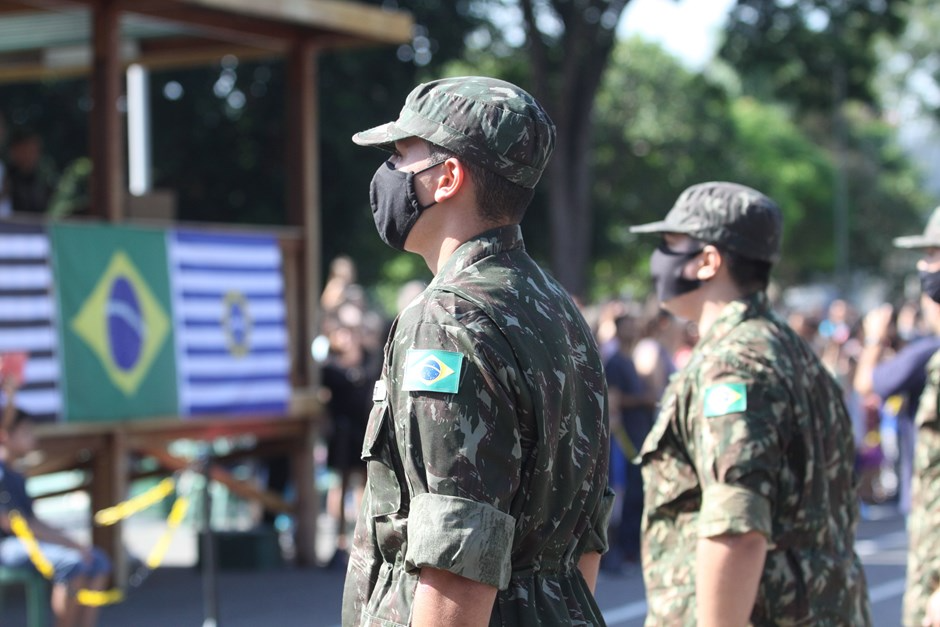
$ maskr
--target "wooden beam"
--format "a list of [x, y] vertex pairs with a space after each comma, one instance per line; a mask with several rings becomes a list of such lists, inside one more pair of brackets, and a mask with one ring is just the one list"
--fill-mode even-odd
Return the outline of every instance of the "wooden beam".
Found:
[[289, 459], [289, 463], [296, 495], [294, 512], [295, 516], [294, 539], [296, 550], [296, 560], [303, 565], [312, 565], [316, 563], [317, 524], [319, 515], [319, 498], [315, 480], [316, 470], [313, 453], [317, 435], [316, 424], [312, 421], [305, 421], [303, 435], [294, 442]]
[[411, 14], [404, 11], [391, 11], [347, 0], [269, 0], [265, 2], [254, 0], [173, 0], [190, 5], [269, 20], [275, 20], [303, 25], [331, 32], [343, 33], [374, 43], [403, 43], [411, 40], [413, 21]]
[[303, 29], [296, 25], [255, 18], [248, 16], [190, 6], [174, 0], [119, 0], [121, 8], [125, 11], [192, 27], [203, 37], [209, 37], [243, 46], [249, 46], [282, 53], [287, 49], [289, 42], [302, 38], [306, 35]]
[[297, 344], [304, 348], [297, 365], [308, 386], [316, 386], [315, 367], [309, 349], [312, 341], [319, 333], [319, 305], [321, 261], [319, 177], [318, 130], [318, 105], [316, 95], [317, 73], [316, 48], [307, 42], [300, 42], [289, 53], [287, 63], [287, 128], [292, 129], [287, 138], [287, 212], [290, 225], [300, 227], [304, 234], [304, 247], [300, 256], [301, 263], [295, 279], [302, 288], [303, 300], [300, 304], [300, 320], [304, 321], [304, 326], [298, 330]]
[[35, 13], [36, 9], [32, 6], [24, 2], [4, 1], [0, 1], [0, 15], [23, 13]]
[[152, 47], [148, 44], [154, 43], [159, 40], [141, 41], [141, 55], [133, 61], [150, 69], [177, 68], [203, 66], [215, 63], [227, 55], [234, 55], [241, 61], [268, 59], [279, 55], [268, 49], [206, 41], [204, 45], [171, 47]]
[[27, 12], [47, 11], [48, 12], [58, 12], [70, 10], [87, 6], [98, 0], [15, 0], [13, 1], [5, 1], [1, 4], [8, 5], [13, 7], [20, 6]]
[[[317, 388], [319, 380], [318, 370], [309, 350], [311, 341], [319, 332], [319, 318], [321, 223], [318, 137], [319, 121], [316, 87], [318, 80], [317, 48], [309, 42], [297, 42], [288, 54], [287, 67], [287, 127], [292, 129], [287, 142], [288, 214], [291, 225], [300, 227], [304, 234], [299, 267], [294, 278], [305, 297], [299, 301], [301, 326], [297, 343], [303, 349], [298, 356], [298, 366], [305, 376], [308, 389]], [[305, 421], [303, 434], [290, 454], [290, 466], [297, 495], [295, 541], [298, 562], [312, 565], [316, 560], [316, 532], [319, 504], [314, 477], [313, 449], [316, 431], [313, 421]]]
[[[209, 471], [209, 475], [212, 480], [223, 484], [234, 494], [246, 499], [257, 501], [268, 510], [280, 513], [294, 514], [294, 507], [275, 494], [262, 490], [249, 482], [237, 479], [219, 465], [211, 464]], [[163, 467], [172, 471], [180, 471], [191, 467], [191, 463], [187, 460], [172, 455], [162, 449], [150, 448], [140, 450], [141, 454], [152, 457]]]
[[[116, 431], [105, 435], [106, 443], [92, 458], [92, 480], [90, 496], [92, 514], [124, 500], [128, 494], [128, 475], [129, 463], [125, 440], [122, 433]], [[92, 532], [93, 544], [103, 549], [112, 558], [114, 585], [123, 588], [129, 575], [129, 564], [122, 540], [122, 522], [109, 526], [101, 526], [93, 525]]]
[[93, 49], [92, 86], [93, 106], [90, 116], [90, 150], [93, 166], [91, 177], [91, 210], [93, 214], [112, 222], [120, 222], [123, 217], [124, 180], [123, 137], [122, 115], [118, 109], [118, 103], [121, 93], [123, 66], [120, 56], [119, 11], [116, 0], [102, 0], [93, 7]]

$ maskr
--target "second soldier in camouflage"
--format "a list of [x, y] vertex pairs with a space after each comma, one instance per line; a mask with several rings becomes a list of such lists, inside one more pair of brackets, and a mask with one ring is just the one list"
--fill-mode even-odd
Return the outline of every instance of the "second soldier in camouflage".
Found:
[[[927, 380], [915, 415], [916, 435], [910, 512], [908, 518], [909, 543], [906, 588], [903, 605], [903, 626], [908, 627], [940, 627], [940, 351], [931, 357], [926, 367]], [[940, 236], [940, 206], [933, 211], [923, 234], [896, 238], [894, 244], [900, 248], [919, 250], [923, 255], [916, 265], [920, 275], [922, 293], [922, 312], [925, 322], [936, 332], [940, 331]]]
[[862, 627], [871, 624], [864, 573], [853, 546], [858, 515], [854, 469], [853, 429], [839, 387], [808, 346], [771, 309], [765, 291], [771, 266], [779, 257], [782, 223], [779, 209], [768, 197], [742, 185], [718, 182], [696, 185], [683, 192], [663, 221], [631, 229], [664, 236], [650, 263], [661, 302], [668, 311], [698, 323], [701, 337], [686, 366], [674, 376], [664, 395], [660, 414], [641, 451], [645, 489], [643, 533], [643, 560], [650, 626], [833, 625]]

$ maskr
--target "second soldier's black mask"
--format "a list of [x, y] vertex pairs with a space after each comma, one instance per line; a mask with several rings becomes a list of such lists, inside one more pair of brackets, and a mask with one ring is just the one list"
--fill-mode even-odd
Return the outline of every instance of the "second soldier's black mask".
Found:
[[682, 276], [683, 267], [692, 259], [701, 253], [703, 249], [691, 252], [677, 252], [669, 249], [664, 242], [653, 252], [650, 262], [650, 268], [659, 301], [663, 303], [676, 297], [694, 290], [701, 286], [703, 282], [697, 279], [687, 279]]
[[395, 169], [391, 162], [385, 162], [377, 169], [370, 186], [370, 202], [376, 227], [381, 239], [388, 245], [398, 250], [403, 250], [409, 233], [422, 212], [434, 205], [436, 201], [422, 206], [418, 200], [414, 185], [415, 175], [434, 167], [441, 162], [436, 163], [416, 172], [405, 172]]
[[935, 302], [940, 303], [940, 271], [932, 272], [920, 271], [919, 274], [922, 292], [925, 294]]

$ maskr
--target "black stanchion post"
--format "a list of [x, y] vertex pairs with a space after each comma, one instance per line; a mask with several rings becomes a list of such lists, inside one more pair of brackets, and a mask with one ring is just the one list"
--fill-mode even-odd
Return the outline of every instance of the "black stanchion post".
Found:
[[202, 549], [202, 556], [201, 560], [204, 606], [204, 618], [203, 627], [218, 627], [219, 604], [218, 599], [217, 565], [215, 553], [215, 543], [212, 531], [211, 518], [210, 470], [211, 464], [211, 452], [207, 450], [203, 453], [202, 466], [204, 480], [202, 506], [202, 515], [203, 525], [201, 537]]

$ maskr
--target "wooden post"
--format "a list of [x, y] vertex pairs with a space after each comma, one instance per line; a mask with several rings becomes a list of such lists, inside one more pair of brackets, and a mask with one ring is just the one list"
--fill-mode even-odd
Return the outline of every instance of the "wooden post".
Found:
[[298, 438], [291, 452], [290, 461], [292, 477], [296, 492], [296, 500], [295, 504], [296, 520], [295, 544], [297, 563], [304, 565], [313, 565], [316, 561], [316, 532], [319, 513], [319, 501], [315, 481], [315, 468], [313, 449], [316, 439], [316, 421], [308, 419], [302, 422], [302, 437]]
[[317, 80], [316, 47], [308, 41], [295, 43], [289, 53], [287, 63], [287, 142], [288, 218], [291, 224], [301, 226], [303, 235], [300, 270], [298, 279], [305, 297], [301, 303], [301, 332], [294, 342], [303, 347], [299, 355], [301, 371], [306, 374], [307, 386], [315, 387], [317, 383], [309, 345], [319, 332], [319, 304], [321, 264], [320, 259], [320, 200], [318, 134], [318, 106], [315, 87]]
[[[92, 459], [91, 506], [92, 512], [96, 512], [119, 503], [127, 497], [128, 489], [129, 465], [125, 434], [120, 430], [112, 430], [102, 435], [103, 444]], [[122, 522], [109, 526], [92, 526], [92, 543], [104, 550], [113, 560], [114, 586], [125, 587], [129, 574], [129, 566], [122, 538]]]
[[123, 216], [124, 175], [122, 117], [118, 107], [121, 89], [123, 70], [120, 47], [120, 13], [117, 0], [98, 0], [92, 6], [93, 22], [93, 61], [91, 81], [93, 104], [90, 121], [90, 151], [93, 167], [91, 178], [91, 213], [112, 222], [120, 222]]
[[[287, 98], [287, 129], [288, 215], [290, 222], [302, 227], [301, 261], [297, 279], [304, 297], [300, 302], [300, 332], [293, 342], [301, 348], [298, 352], [299, 366], [309, 389], [319, 385], [319, 374], [310, 352], [310, 344], [319, 332], [319, 305], [321, 264], [320, 259], [320, 217], [318, 131], [318, 106], [315, 87], [317, 82], [316, 46], [308, 41], [298, 41], [291, 47], [287, 62], [288, 89]], [[305, 420], [303, 434], [291, 452], [291, 467], [297, 494], [296, 544], [298, 561], [303, 564], [315, 563], [318, 501], [314, 479], [313, 447], [315, 443], [315, 432], [312, 420]]]

